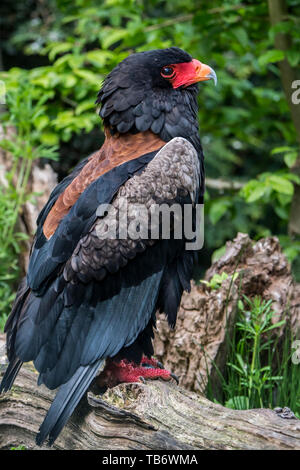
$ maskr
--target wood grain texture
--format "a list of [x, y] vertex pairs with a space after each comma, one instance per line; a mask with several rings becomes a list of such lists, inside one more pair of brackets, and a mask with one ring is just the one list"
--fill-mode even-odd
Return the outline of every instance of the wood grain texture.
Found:
[[[137, 450], [234, 449], [283, 449], [300, 449], [300, 421], [296, 419], [283, 419], [275, 411], [268, 409], [261, 409], [242, 411], [231, 410], [211, 402], [202, 396], [186, 390], [172, 383], [155, 381], [144, 384], [122, 384], [106, 392], [100, 400], [90, 393], [87, 400], [83, 400], [54, 444], [53, 449], [120, 450]], [[0, 397], [0, 449], [8, 449], [14, 446], [23, 445], [28, 449], [39, 449], [35, 444], [35, 436], [55, 393], [35, 384], [37, 375], [30, 364], [23, 367], [11, 391]], [[0, 335], [0, 342], [0, 368], [4, 369], [4, 336]]]
[[166, 143], [150, 131], [142, 132], [135, 134], [116, 134], [111, 136], [107, 130], [105, 131], [106, 138], [102, 147], [90, 157], [87, 163], [79, 174], [59, 197], [46, 218], [43, 228], [45, 236], [49, 239], [53, 234], [62, 218], [66, 215], [86, 188], [99, 177], [113, 168], [147, 153], [157, 150]]

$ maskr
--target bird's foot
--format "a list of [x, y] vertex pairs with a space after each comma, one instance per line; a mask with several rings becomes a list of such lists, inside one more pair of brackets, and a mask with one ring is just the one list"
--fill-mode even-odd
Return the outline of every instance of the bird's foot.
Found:
[[115, 362], [111, 359], [107, 360], [105, 368], [96, 379], [97, 384], [103, 391], [107, 388], [111, 388], [121, 383], [142, 382], [144, 383], [148, 379], [152, 380], [161, 378], [166, 381], [175, 380], [178, 385], [179, 381], [177, 376], [171, 372], [163, 368], [162, 364], [158, 361], [152, 358], [148, 358], [144, 356], [140, 364], [136, 364], [125, 359], [124, 359], [119, 362]]

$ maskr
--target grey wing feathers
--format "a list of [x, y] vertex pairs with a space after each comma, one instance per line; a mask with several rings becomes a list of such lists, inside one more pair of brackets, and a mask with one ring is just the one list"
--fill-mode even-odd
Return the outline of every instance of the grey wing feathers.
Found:
[[[200, 167], [198, 155], [193, 145], [183, 138], [179, 137], [173, 139], [162, 148], [142, 172], [133, 176], [120, 188], [112, 203], [97, 210], [99, 216], [90, 231], [78, 243], [71, 258], [66, 264], [64, 271], [64, 278], [69, 281], [76, 276], [85, 283], [92, 279], [102, 280], [109, 273], [114, 273], [127, 264], [129, 260], [135, 257], [137, 253], [141, 252], [154, 243], [149, 232], [149, 222], [154, 204], [175, 201], [178, 194], [189, 196], [194, 204], [197, 200], [197, 194], [201, 183], [200, 178]], [[138, 218], [140, 223], [139, 234], [135, 232], [133, 237], [130, 237], [130, 227], [135, 228], [134, 221]], [[106, 208], [106, 216], [102, 215]]]

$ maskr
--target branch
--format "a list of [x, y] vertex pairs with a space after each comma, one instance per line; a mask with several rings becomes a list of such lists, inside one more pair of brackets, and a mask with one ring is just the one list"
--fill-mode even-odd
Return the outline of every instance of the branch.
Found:
[[[176, 24], [190, 21], [194, 18], [195, 14], [195, 12], [192, 13], [178, 16], [170, 19], [158, 24], [151, 25], [145, 28], [145, 32], [149, 32], [157, 30], [165, 27], [172, 26]], [[245, 8], [245, 5], [241, 4], [237, 4], [239, 5], [234, 5], [222, 7], [218, 7], [207, 10], [207, 14], [211, 14], [211, 15], [220, 13], [220, 14], [224, 13], [228, 11], [233, 11], [238, 10], [242, 8]]]
[[[232, 449], [300, 449], [300, 421], [296, 419], [284, 419], [274, 411], [266, 409], [235, 411], [212, 403], [202, 396], [188, 391], [176, 385], [159, 381], [153, 381], [146, 384], [122, 384], [110, 390], [100, 399], [89, 393], [88, 399], [81, 403], [54, 444], [55, 449], [139, 450]], [[5, 394], [0, 397], [0, 450], [22, 445], [29, 449], [38, 449], [35, 443], [35, 436], [55, 393], [36, 383], [37, 375], [30, 363], [22, 368], [11, 392]], [[2, 334], [2, 356], [3, 363], [3, 351], [4, 337]]]
[[245, 184], [245, 183], [234, 181], [228, 181], [220, 179], [207, 178], [206, 177], [205, 182], [206, 187], [213, 189], [216, 189], [220, 191], [229, 190], [240, 190]]

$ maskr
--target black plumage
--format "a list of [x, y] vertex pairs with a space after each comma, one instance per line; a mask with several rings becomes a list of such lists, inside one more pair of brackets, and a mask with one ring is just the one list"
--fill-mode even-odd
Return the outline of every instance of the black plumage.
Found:
[[[189, 54], [175, 47], [167, 49], [134, 54], [122, 61], [107, 77], [98, 95], [97, 103], [101, 104], [100, 115], [103, 119], [105, 124], [111, 128], [112, 132], [123, 132], [120, 127], [126, 123], [126, 132], [142, 132], [150, 129], [154, 132], [159, 134], [164, 141], [168, 141], [175, 137], [180, 136], [185, 138], [193, 144], [198, 152], [202, 153], [197, 120], [197, 113], [198, 109], [197, 102], [198, 84], [193, 84], [186, 88], [173, 89], [169, 83], [161, 77], [160, 70], [164, 65], [189, 62], [193, 59]], [[157, 126], [161, 123], [161, 127], [157, 132], [154, 124], [157, 118], [161, 118]], [[156, 64], [150, 70], [148, 64], [152, 62]], [[149, 80], [149, 71], [151, 75], [152, 80]]]

